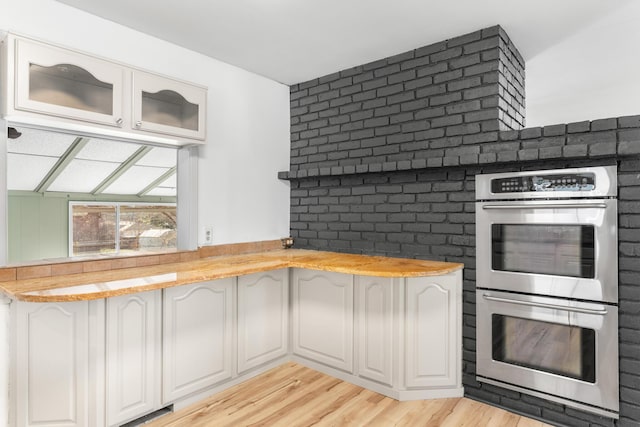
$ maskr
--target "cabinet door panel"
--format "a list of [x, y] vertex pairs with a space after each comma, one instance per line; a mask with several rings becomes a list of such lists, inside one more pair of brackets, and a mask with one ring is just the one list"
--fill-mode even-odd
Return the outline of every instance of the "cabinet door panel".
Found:
[[293, 298], [293, 351], [297, 354], [339, 369], [349, 372], [353, 372], [353, 276], [344, 274], [296, 269], [294, 273]]
[[63, 49], [23, 40], [16, 39], [16, 109], [52, 115], [69, 119], [74, 119], [117, 127], [122, 124], [122, 117], [124, 72], [121, 66], [86, 55]]
[[159, 408], [160, 364], [160, 291], [148, 292], [111, 298], [107, 299], [107, 330], [106, 334], [107, 346], [107, 417], [108, 425], [115, 425], [138, 417]]
[[406, 387], [444, 387], [457, 385], [460, 377], [458, 360], [461, 351], [458, 347], [459, 341], [459, 314], [458, 301], [460, 297], [455, 273], [446, 276], [407, 279], [406, 306]]
[[358, 343], [359, 347], [358, 358], [358, 375], [391, 386], [392, 382], [393, 358], [393, 279], [363, 276], [356, 277], [358, 293]]
[[288, 273], [286, 269], [264, 273], [260, 273], [238, 277], [238, 372], [240, 373], [257, 366], [285, 355], [288, 350]]
[[233, 293], [234, 278], [213, 281], [166, 289], [164, 294], [163, 385], [163, 402], [167, 403], [232, 377], [231, 349], [232, 345]]
[[70, 303], [17, 303], [16, 330], [16, 381], [13, 395], [16, 426], [88, 426], [87, 400], [88, 386], [88, 303], [83, 301]]
[[198, 139], [205, 139], [206, 105], [206, 90], [196, 86], [136, 70], [133, 73], [133, 121], [136, 129]]

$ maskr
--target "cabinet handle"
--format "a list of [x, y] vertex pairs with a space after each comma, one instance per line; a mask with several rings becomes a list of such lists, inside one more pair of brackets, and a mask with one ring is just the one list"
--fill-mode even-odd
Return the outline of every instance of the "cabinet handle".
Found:
[[116, 118], [116, 123], [118, 126], [122, 126], [123, 122], [123, 119], [122, 118], [118, 118], [117, 120]]
[[137, 128], [140, 128], [142, 124], [142, 122], [141, 121], [137, 121], [135, 124], [136, 129]]

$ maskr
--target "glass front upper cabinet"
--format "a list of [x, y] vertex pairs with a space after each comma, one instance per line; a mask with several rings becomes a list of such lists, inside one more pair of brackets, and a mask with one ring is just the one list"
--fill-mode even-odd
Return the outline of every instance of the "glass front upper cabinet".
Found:
[[164, 77], [140, 71], [133, 70], [133, 121], [135, 129], [146, 131], [196, 139], [205, 139], [205, 121], [206, 89]]
[[46, 114], [72, 120], [77, 120], [117, 127], [123, 127], [123, 99], [125, 70], [119, 65], [90, 56], [42, 44], [16, 39], [16, 64], [15, 109]]

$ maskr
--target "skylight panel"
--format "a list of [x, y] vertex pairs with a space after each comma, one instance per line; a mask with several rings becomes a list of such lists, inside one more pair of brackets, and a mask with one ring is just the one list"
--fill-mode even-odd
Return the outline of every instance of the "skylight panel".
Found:
[[7, 152], [12, 153], [29, 154], [41, 156], [61, 157], [77, 137], [66, 134], [48, 131], [43, 131], [32, 129], [20, 129], [18, 130], [23, 133], [19, 138], [7, 140]]
[[177, 160], [177, 150], [172, 148], [155, 147], [135, 164], [138, 166], [149, 166], [170, 168], [176, 166]]
[[146, 195], [153, 196], [177, 196], [177, 179], [176, 174], [174, 174], [162, 182], [156, 187], [147, 192]]
[[44, 178], [57, 161], [57, 157], [37, 156], [20, 154], [8, 153], [7, 164], [7, 186], [8, 190], [14, 190], [33, 191]]
[[120, 164], [116, 163], [75, 159], [71, 161], [65, 170], [56, 179], [49, 188], [49, 191], [85, 193], [89, 193], [113, 172]]
[[113, 162], [123, 162], [129, 158], [141, 146], [134, 144], [108, 140], [95, 139], [91, 139], [87, 145], [78, 153], [76, 157], [77, 159]]
[[170, 169], [168, 168], [161, 168], [151, 167], [133, 166], [124, 173], [115, 181], [111, 185], [105, 189], [103, 193], [108, 194], [137, 194]]

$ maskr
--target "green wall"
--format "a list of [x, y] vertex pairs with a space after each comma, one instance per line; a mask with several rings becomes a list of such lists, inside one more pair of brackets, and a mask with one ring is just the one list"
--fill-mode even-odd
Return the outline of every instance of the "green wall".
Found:
[[39, 193], [12, 195], [10, 191], [8, 199], [8, 263], [14, 263], [35, 260], [64, 257], [68, 257], [68, 199], [60, 197], [46, 197]]
[[39, 193], [24, 191], [10, 191], [8, 195], [8, 263], [12, 264], [37, 260], [68, 257], [68, 237], [69, 233], [68, 208], [69, 201], [83, 201], [165, 203], [176, 203], [176, 198], [172, 197], [113, 195], [95, 195], [79, 193]]

